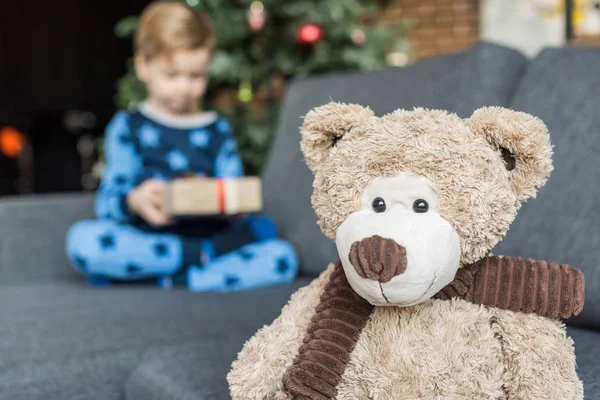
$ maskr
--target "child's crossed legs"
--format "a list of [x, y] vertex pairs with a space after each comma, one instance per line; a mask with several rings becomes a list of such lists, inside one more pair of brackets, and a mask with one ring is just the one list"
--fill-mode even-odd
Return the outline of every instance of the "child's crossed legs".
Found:
[[[296, 275], [298, 264], [295, 252], [290, 244], [277, 238], [275, 229], [262, 217], [250, 217], [234, 224], [225, 231], [204, 240], [179, 236], [171, 233], [148, 232], [130, 225], [119, 224], [111, 220], [91, 220], [76, 222], [67, 235], [66, 248], [69, 259], [75, 268], [89, 276], [93, 280], [103, 279], [128, 280], [170, 276], [176, 274], [185, 276], [190, 289], [200, 291], [225, 291], [242, 290], [291, 281]], [[245, 240], [238, 239], [246, 233]], [[248, 231], [254, 233], [248, 236]]]

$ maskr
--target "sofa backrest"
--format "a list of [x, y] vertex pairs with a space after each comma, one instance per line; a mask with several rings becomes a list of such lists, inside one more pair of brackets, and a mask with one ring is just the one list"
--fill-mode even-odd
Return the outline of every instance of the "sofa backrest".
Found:
[[287, 91], [276, 135], [263, 176], [265, 211], [275, 219], [283, 236], [294, 244], [299, 254], [302, 272], [311, 275], [317, 274], [338, 257], [334, 244], [322, 234], [317, 224], [317, 219], [311, 207], [312, 175], [304, 164], [299, 144], [301, 119], [309, 110], [332, 100], [369, 106], [379, 115], [401, 108], [425, 107], [450, 110], [466, 118], [477, 108], [487, 105], [507, 105], [527, 64], [527, 60], [517, 52], [491, 44], [481, 44], [468, 51], [427, 60], [402, 68], [391, 68], [367, 74], [344, 74], [310, 78], [293, 83]]
[[81, 278], [70, 265], [65, 254], [65, 236], [70, 226], [78, 220], [94, 218], [94, 195], [89, 193], [62, 193], [25, 196], [11, 196], [0, 199], [0, 286], [37, 282], [46, 282], [51, 280]]
[[531, 62], [519, 86], [511, 103], [512, 108], [538, 116], [548, 125], [554, 147], [554, 170], [548, 182], [538, 193], [538, 197], [524, 205], [504, 240], [494, 249], [494, 253], [533, 258], [562, 263], [567, 263], [584, 271], [586, 283], [586, 298], [582, 314], [569, 322], [600, 329], [600, 98], [600, 49], [563, 48], [545, 50]]

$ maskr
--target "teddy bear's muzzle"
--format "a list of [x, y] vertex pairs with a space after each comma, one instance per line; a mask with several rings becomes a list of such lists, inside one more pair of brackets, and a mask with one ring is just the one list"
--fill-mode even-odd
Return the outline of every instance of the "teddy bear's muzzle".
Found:
[[393, 240], [374, 235], [355, 242], [351, 246], [349, 255], [349, 259], [359, 276], [383, 283], [389, 282], [392, 278], [405, 272], [407, 265], [407, 260], [406, 249]]

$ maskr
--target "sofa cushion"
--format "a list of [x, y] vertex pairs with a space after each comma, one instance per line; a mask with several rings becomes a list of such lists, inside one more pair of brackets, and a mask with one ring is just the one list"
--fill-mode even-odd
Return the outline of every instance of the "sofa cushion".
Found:
[[311, 207], [312, 176], [304, 164], [299, 144], [301, 119], [310, 109], [333, 100], [343, 102], [358, 103], [370, 107], [379, 115], [401, 108], [421, 107], [447, 109], [467, 118], [475, 109], [485, 105], [507, 105], [526, 64], [526, 59], [515, 51], [489, 44], [481, 44], [466, 52], [431, 59], [403, 68], [391, 68], [368, 74], [358, 73], [315, 77], [295, 82], [287, 92], [276, 136], [263, 177], [265, 208], [268, 214], [274, 217], [283, 236], [295, 245], [299, 253], [302, 272], [316, 275], [337, 258], [334, 244], [322, 234], [316, 223], [316, 217]]
[[[272, 322], [294, 291], [309, 282], [301, 278], [292, 285], [267, 288], [258, 291], [226, 294], [205, 294], [191, 293], [184, 290], [162, 291], [157, 288], [138, 285], [93, 289], [78, 281], [58, 281], [40, 284], [0, 286], [0, 320], [5, 321], [0, 327], [0, 398], [16, 400], [92, 399], [113, 400], [121, 399], [124, 385], [128, 377], [144, 357], [176, 345], [192, 343], [204, 344], [229, 337], [228, 354], [239, 350], [242, 343], [263, 325]], [[213, 351], [203, 364], [208, 372], [213, 359], [219, 361], [219, 352]]]
[[568, 328], [568, 334], [574, 340], [575, 346], [577, 366], [577, 371], [584, 384], [584, 397], [587, 399], [600, 399], [600, 331], [584, 329], [570, 326]]
[[[226, 337], [209, 342], [177, 346], [154, 353], [146, 358], [129, 378], [125, 391], [127, 400], [177, 400], [224, 399], [229, 398], [226, 377], [231, 364], [244, 342], [239, 338]], [[568, 332], [575, 342], [579, 375], [584, 384], [586, 398], [600, 398], [600, 362], [600, 332], [570, 327]]]
[[548, 182], [540, 191], [537, 198], [525, 204], [504, 240], [493, 251], [498, 254], [527, 257], [569, 264], [584, 271], [586, 283], [586, 298], [582, 314], [570, 322], [578, 325], [600, 328], [600, 127], [600, 109], [598, 99], [598, 89], [600, 85], [600, 51], [596, 49], [566, 48], [545, 50], [531, 63], [512, 101], [512, 108], [530, 113], [539, 117], [548, 125], [554, 146], [554, 170]]
[[69, 266], [64, 247], [65, 236], [70, 226], [78, 220], [92, 218], [94, 198], [93, 194], [72, 193], [74, 194], [55, 194], [3, 197], [0, 203], [0, 284], [21, 284], [34, 281], [51, 281], [55, 279], [73, 278], [77, 275], [74, 269]]
[[238, 337], [221, 337], [197, 343], [177, 346], [148, 354], [143, 361], [130, 376], [125, 386], [125, 400], [213, 400], [230, 398], [226, 376], [230, 369], [232, 363], [236, 358], [246, 339]]

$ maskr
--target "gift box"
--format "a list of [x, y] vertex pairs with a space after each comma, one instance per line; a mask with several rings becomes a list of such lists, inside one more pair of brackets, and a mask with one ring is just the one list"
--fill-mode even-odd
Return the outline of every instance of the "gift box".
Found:
[[164, 204], [164, 211], [166, 215], [174, 217], [183, 216], [220, 215], [224, 214], [229, 215], [248, 212], [256, 212], [262, 210], [262, 195], [261, 182], [258, 177], [247, 177], [222, 179], [202, 177], [175, 179], [167, 187]]

